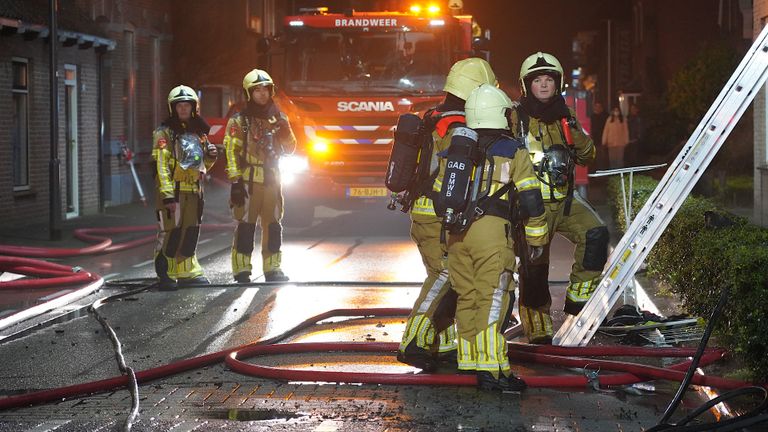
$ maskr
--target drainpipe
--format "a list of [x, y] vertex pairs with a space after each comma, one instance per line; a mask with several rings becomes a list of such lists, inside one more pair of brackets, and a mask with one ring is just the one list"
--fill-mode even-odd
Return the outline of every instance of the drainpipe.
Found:
[[58, 113], [57, 46], [58, 41], [57, 28], [58, 0], [50, 0], [49, 4], [50, 20], [49, 26], [50, 82], [50, 150], [49, 173], [49, 235], [51, 240], [61, 240], [61, 231], [60, 227], [61, 219], [60, 184], [60, 162], [58, 158]]
[[104, 72], [104, 52], [98, 52], [98, 58], [97, 89], [98, 89], [97, 104], [98, 125], [99, 129], [98, 134], [98, 153], [97, 164], [99, 197], [98, 202], [98, 210], [101, 214], [104, 210], [104, 199], [105, 195], [104, 180], [103, 157], [105, 132], [105, 118], [103, 98], [104, 98], [104, 91], [103, 86], [104, 80], [103, 76]]

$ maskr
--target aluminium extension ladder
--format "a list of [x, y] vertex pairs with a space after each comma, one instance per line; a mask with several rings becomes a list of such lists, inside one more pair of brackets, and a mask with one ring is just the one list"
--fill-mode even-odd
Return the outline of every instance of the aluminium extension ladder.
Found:
[[577, 316], [569, 315], [554, 337], [553, 344], [565, 346], [583, 346], [587, 344], [628, 285], [633, 283], [635, 273], [670, 222], [729, 134], [764, 83], [768, 74], [768, 25], [761, 32], [689, 139], [639, 213], [626, 231], [611, 255], [602, 279], [589, 300]]

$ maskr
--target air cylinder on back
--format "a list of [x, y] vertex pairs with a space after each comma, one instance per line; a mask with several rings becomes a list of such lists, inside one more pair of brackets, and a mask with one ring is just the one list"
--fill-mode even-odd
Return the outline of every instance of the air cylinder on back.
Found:
[[393, 192], [398, 193], [406, 190], [414, 175], [417, 167], [418, 161], [420, 143], [418, 141], [419, 129], [421, 126], [421, 119], [416, 115], [409, 113], [400, 116], [394, 133], [394, 143], [390, 155], [385, 180], [386, 187]]
[[474, 167], [473, 156], [477, 150], [477, 133], [473, 130], [465, 127], [455, 128], [447, 154], [447, 164], [437, 205], [447, 214], [455, 215], [465, 211], [469, 198]]

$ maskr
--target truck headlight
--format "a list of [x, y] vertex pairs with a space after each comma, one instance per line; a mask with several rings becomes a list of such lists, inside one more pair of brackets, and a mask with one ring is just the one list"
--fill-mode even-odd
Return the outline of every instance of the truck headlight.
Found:
[[305, 156], [297, 155], [288, 155], [280, 157], [279, 166], [281, 178], [281, 183], [284, 185], [288, 185], [294, 182], [297, 176], [308, 170], [309, 166], [307, 158]]

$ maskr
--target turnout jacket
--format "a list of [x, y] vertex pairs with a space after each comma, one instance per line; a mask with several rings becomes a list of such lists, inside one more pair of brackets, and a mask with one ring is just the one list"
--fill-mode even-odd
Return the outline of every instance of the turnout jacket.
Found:
[[[517, 190], [518, 200], [511, 204], [520, 206], [523, 214], [528, 217], [524, 220], [526, 240], [531, 246], [542, 246], [548, 242], [548, 230], [540, 188], [540, 183], [533, 169], [528, 151], [519, 141], [503, 135], [486, 150], [486, 166], [484, 172], [483, 184], [486, 184], [491, 162], [493, 163], [492, 180], [488, 196], [492, 195], [508, 183], [512, 182]], [[498, 198], [509, 203], [511, 193], [508, 191]], [[485, 137], [481, 137], [481, 143]]]
[[224, 144], [227, 162], [226, 171], [230, 181], [241, 180], [252, 183], [264, 183], [266, 178], [276, 178], [279, 173], [277, 159], [280, 155], [293, 153], [296, 146], [296, 138], [290, 126], [287, 116], [278, 109], [273, 103], [268, 109], [264, 117], [249, 115], [246, 111], [238, 113], [231, 117], [227, 124]]
[[[520, 139], [525, 145], [528, 150], [532, 162], [537, 173], [545, 152], [554, 145], [567, 145], [561, 122], [557, 121], [546, 123], [539, 119], [526, 115], [519, 103], [515, 103], [510, 115], [510, 123], [513, 136]], [[595, 147], [592, 139], [582, 128], [575, 117], [575, 112], [569, 107], [570, 117], [570, 131], [574, 142], [572, 147], [575, 163], [579, 165], [588, 165], [595, 157]], [[552, 201], [552, 196], [557, 201], [564, 200], [567, 196], [569, 185], [552, 188], [546, 183], [552, 183], [545, 171], [540, 181], [542, 198], [546, 201]]]
[[209, 142], [206, 134], [199, 131], [195, 133], [184, 131], [180, 133], [169, 126], [164, 124], [153, 131], [153, 145], [152, 156], [156, 163], [156, 176], [158, 191], [162, 199], [173, 199], [178, 192], [200, 193], [201, 189], [199, 180], [213, 165], [217, 158], [208, 156], [207, 147]]

